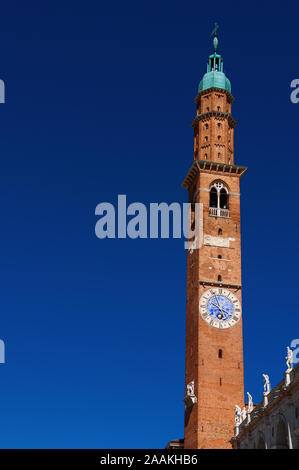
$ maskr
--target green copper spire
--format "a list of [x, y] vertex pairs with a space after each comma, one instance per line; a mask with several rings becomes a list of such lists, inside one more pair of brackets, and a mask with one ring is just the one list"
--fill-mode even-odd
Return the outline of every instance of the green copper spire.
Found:
[[217, 32], [218, 28], [218, 24], [216, 23], [210, 37], [214, 36], [213, 40], [214, 54], [210, 55], [208, 59], [207, 69], [207, 73], [203, 77], [200, 83], [198, 88], [198, 92], [214, 87], [217, 88], [221, 88], [231, 92], [231, 85], [229, 79], [225, 75], [223, 71], [223, 59], [221, 55], [217, 54], [218, 42]]

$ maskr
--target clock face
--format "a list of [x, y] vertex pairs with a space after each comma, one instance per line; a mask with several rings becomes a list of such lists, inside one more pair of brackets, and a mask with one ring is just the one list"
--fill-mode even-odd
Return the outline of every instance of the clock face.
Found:
[[241, 319], [241, 307], [238, 298], [229, 290], [221, 288], [214, 288], [206, 291], [202, 296], [200, 300], [200, 312], [203, 319], [213, 327], [221, 329], [226, 329], [235, 325]]

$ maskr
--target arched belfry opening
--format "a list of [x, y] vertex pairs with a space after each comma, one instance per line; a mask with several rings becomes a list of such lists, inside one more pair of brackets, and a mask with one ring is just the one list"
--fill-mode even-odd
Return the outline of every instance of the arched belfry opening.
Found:
[[214, 181], [210, 187], [210, 208], [209, 213], [211, 216], [224, 217], [229, 217], [229, 192], [227, 186], [223, 182], [219, 181]]
[[228, 209], [228, 194], [227, 189], [223, 188], [220, 191], [220, 208], [224, 209]]
[[214, 187], [213, 186], [210, 190], [210, 208], [217, 208], [218, 204], [218, 196], [217, 189]]

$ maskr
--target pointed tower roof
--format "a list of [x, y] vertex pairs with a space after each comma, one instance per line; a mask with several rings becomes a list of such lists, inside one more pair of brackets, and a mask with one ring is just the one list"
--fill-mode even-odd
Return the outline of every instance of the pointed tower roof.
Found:
[[221, 55], [217, 54], [218, 41], [217, 32], [218, 26], [216, 23], [213, 31], [211, 36], [214, 35], [213, 42], [214, 50], [214, 54], [210, 55], [208, 59], [207, 66], [207, 72], [203, 77], [199, 84], [198, 91], [199, 92], [213, 87], [217, 88], [221, 88], [231, 92], [231, 84], [229, 80], [223, 71], [223, 59]]

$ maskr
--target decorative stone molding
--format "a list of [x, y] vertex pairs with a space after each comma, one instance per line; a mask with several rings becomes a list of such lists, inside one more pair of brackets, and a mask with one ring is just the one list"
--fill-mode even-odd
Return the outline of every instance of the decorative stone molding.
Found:
[[230, 247], [230, 243], [231, 241], [235, 241], [235, 238], [226, 238], [217, 236], [205, 235], [204, 236], [204, 245], [216, 247], [224, 247], [228, 248]]
[[201, 171], [207, 170], [208, 171], [214, 171], [218, 173], [225, 174], [232, 174], [240, 177], [244, 174], [248, 167], [243, 167], [229, 164], [220, 162], [214, 162], [206, 160], [195, 160], [192, 164], [182, 184], [182, 187], [188, 190], [192, 185], [197, 174]]
[[198, 104], [202, 95], [204, 95], [208, 94], [212, 92], [217, 92], [221, 94], [221, 95], [226, 93], [228, 102], [231, 103], [234, 101], [234, 98], [232, 94], [227, 90], [220, 88], [215, 87], [211, 87], [211, 88], [204, 90], [200, 91], [196, 96], [194, 101], [195, 101], [196, 104]]
[[217, 117], [217, 118], [222, 120], [227, 119], [229, 124], [230, 128], [235, 128], [237, 123], [230, 113], [213, 110], [212, 110], [205, 113], [200, 114], [196, 116], [191, 125], [192, 128], [194, 129], [199, 122], [200, 120], [204, 121], [208, 120], [212, 117]]

